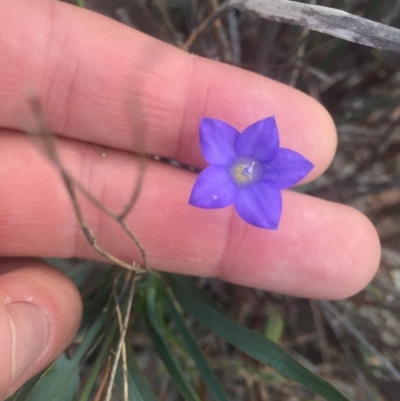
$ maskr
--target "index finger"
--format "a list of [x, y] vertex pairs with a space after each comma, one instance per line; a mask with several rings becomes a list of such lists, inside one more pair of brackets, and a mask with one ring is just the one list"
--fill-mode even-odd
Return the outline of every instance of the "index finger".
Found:
[[256, 121], [271, 115], [276, 116], [281, 136], [281, 144], [302, 154], [317, 166], [307, 179], [315, 179], [329, 164], [336, 148], [336, 135], [332, 121], [324, 108], [311, 98], [285, 85], [237, 68], [190, 55], [102, 16], [64, 3], [48, 0], [12, 0], [0, 2], [1, 29], [0, 34], [0, 126], [17, 129], [13, 111], [23, 103], [24, 88], [31, 83], [38, 85], [41, 91], [50, 125], [57, 135], [121, 149], [136, 151], [140, 136], [145, 136], [146, 153], [172, 158], [194, 166], [204, 166], [198, 143], [198, 123], [202, 116], [222, 119], [241, 130]]

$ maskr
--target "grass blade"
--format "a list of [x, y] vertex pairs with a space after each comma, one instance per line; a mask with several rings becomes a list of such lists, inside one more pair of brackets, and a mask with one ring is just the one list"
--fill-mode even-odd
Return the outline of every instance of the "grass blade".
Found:
[[40, 377], [40, 376], [36, 375], [22, 386], [22, 387], [9, 398], [5, 401], [25, 401], [32, 389], [36, 384]]
[[69, 359], [63, 354], [46, 370], [41, 375], [39, 379], [31, 389], [25, 400], [28, 401], [68, 401], [72, 400], [79, 386], [79, 367], [81, 360], [100, 333], [109, 317], [109, 313], [105, 312], [99, 316], [85, 334], [82, 341], [73, 357]]
[[[147, 401], [147, 399], [143, 397], [142, 393], [139, 390], [136, 384], [132, 378], [130, 374], [127, 375], [128, 387], [128, 399], [136, 401]], [[121, 401], [123, 398], [122, 394], [124, 394], [124, 376], [122, 368], [122, 361], [120, 361], [116, 372], [115, 379], [115, 384], [120, 396]]]
[[184, 310], [224, 339], [255, 359], [271, 367], [283, 375], [304, 386], [319, 395], [330, 401], [350, 401], [339, 390], [304, 367], [289, 355], [284, 349], [257, 333], [250, 330], [234, 321], [217, 310], [208, 303], [203, 300], [203, 292], [198, 289], [189, 279], [180, 277], [175, 275], [165, 275], [167, 281], [173, 291], [176, 298]]
[[149, 289], [147, 300], [147, 311], [146, 322], [151, 339], [158, 353], [176, 386], [178, 390], [182, 395], [186, 401], [200, 401], [194, 389], [184, 374], [180, 366], [164, 338], [160, 323], [155, 301], [155, 293], [154, 289]]
[[26, 399], [26, 401], [52, 400], [57, 401], [72, 401], [78, 390], [80, 381], [79, 374], [79, 370], [73, 360], [69, 360], [63, 353], [43, 374]]
[[157, 398], [144, 377], [137, 363], [132, 351], [131, 347], [127, 344], [127, 358], [128, 370], [129, 374], [137, 388], [140, 393], [145, 401], [157, 401]]
[[169, 312], [173, 322], [183, 341], [187, 351], [190, 355], [195, 363], [198, 370], [204, 381], [217, 401], [228, 401], [228, 397], [224, 389], [209, 365], [199, 347], [196, 340], [186, 324], [184, 318], [176, 306], [169, 292], [163, 287], [162, 296], [163, 304]]
[[[127, 354], [128, 374], [128, 378], [129, 400], [142, 401], [158, 401], [157, 397], [151, 389], [139, 368], [137, 364], [129, 344], [127, 344]], [[120, 394], [123, 394], [123, 383], [124, 378], [122, 370], [121, 362], [118, 367], [115, 379], [115, 383]]]
[[87, 401], [90, 395], [92, 389], [98, 377], [99, 372], [102, 365], [105, 360], [110, 349], [110, 345], [115, 335], [118, 326], [118, 322], [119, 321], [115, 320], [104, 341], [100, 351], [96, 358], [96, 360], [93, 366], [89, 376], [82, 391], [80, 395], [79, 401]]

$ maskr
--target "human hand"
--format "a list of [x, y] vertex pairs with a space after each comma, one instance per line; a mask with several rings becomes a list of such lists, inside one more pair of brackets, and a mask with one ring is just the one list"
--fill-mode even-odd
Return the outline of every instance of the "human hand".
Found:
[[[69, 197], [56, 171], [35, 148], [28, 137], [20, 131], [14, 112], [24, 104], [24, 89], [33, 84], [39, 89], [49, 124], [58, 138], [58, 149], [70, 171], [99, 199], [114, 210], [120, 210], [130, 195], [138, 165], [133, 151], [143, 135], [147, 153], [174, 159], [189, 165], [205, 167], [198, 143], [198, 125], [202, 116], [222, 119], [241, 129], [262, 118], [275, 114], [279, 126], [282, 145], [301, 153], [316, 165], [303, 183], [313, 180], [327, 168], [335, 152], [336, 142], [335, 129], [327, 112], [311, 98], [289, 87], [242, 70], [187, 54], [101, 16], [66, 4], [48, 0], [2, 0], [0, 4], [0, 257], [0, 328], [0, 399], [4, 398], [57, 357], [75, 335], [81, 315], [81, 304], [78, 292], [69, 280], [40, 261], [23, 257], [87, 258], [101, 260], [86, 241], [76, 221]], [[376, 270], [380, 255], [379, 242], [374, 228], [364, 216], [351, 208], [290, 191], [283, 191], [283, 213], [278, 231], [261, 230], [247, 224], [229, 209], [201, 210], [187, 204], [196, 174], [154, 161], [148, 161], [141, 195], [127, 221], [144, 244], [152, 268], [193, 275], [214, 277], [251, 287], [311, 298], [341, 298], [354, 294], [369, 282]], [[100, 242], [108, 251], [126, 261], [140, 260], [139, 253], [117, 225], [83, 201], [85, 216]], [[92, 144], [107, 148], [104, 159]]]

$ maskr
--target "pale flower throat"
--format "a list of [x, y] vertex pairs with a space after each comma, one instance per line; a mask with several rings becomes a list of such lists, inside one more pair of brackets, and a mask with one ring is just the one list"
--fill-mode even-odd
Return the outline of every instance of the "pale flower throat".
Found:
[[250, 184], [253, 182], [257, 181], [261, 178], [260, 163], [250, 158], [242, 157], [237, 159], [235, 163], [232, 166], [230, 170], [233, 177], [237, 185], [243, 185]]

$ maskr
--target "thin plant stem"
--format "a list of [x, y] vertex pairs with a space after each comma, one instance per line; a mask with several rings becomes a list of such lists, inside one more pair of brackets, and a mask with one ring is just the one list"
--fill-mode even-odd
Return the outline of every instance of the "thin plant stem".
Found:
[[[138, 276], [135, 272], [128, 272], [127, 278], [130, 282], [129, 292], [127, 302], [127, 306], [125, 314], [119, 341], [117, 347], [110, 375], [109, 382], [105, 398], [105, 401], [110, 401], [111, 399], [112, 390], [114, 383], [115, 376], [119, 361], [120, 356], [125, 342], [125, 337], [127, 332], [133, 301], [134, 292], [135, 286]], [[117, 313], [118, 315], [118, 308]]]
[[[122, 213], [118, 214], [114, 212], [97, 199], [77, 180], [68, 172], [61, 161], [55, 144], [54, 137], [47, 124], [38, 95], [35, 91], [31, 91], [27, 96], [28, 104], [34, 117], [34, 121], [26, 125], [25, 130], [36, 138], [40, 138], [43, 149], [46, 156], [53, 164], [58, 171], [62, 179], [70, 197], [77, 219], [84, 234], [87, 240], [94, 250], [101, 255], [114, 264], [129, 270], [141, 273], [148, 270], [148, 266], [147, 255], [143, 246], [138, 238], [129, 227], [125, 221], [126, 216], [132, 209], [140, 193], [143, 180], [143, 170], [140, 170], [139, 180], [130, 200], [125, 207]], [[77, 196], [76, 189], [80, 191], [86, 198], [100, 210], [118, 223], [132, 240], [138, 248], [142, 258], [143, 264], [143, 269], [135, 263], [128, 263], [123, 261], [111, 254], [100, 245], [97, 238], [89, 227], [84, 216]], [[144, 160], [139, 158], [142, 167], [144, 164]]]

